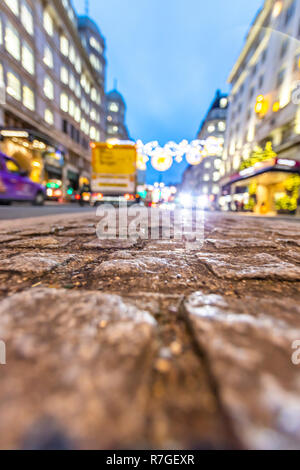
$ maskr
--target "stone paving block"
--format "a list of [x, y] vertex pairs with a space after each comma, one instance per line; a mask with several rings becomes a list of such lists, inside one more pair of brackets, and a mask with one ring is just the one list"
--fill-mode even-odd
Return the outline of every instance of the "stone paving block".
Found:
[[245, 448], [261, 449], [300, 448], [300, 391], [299, 366], [292, 364], [292, 342], [300, 339], [300, 307], [293, 301], [285, 300], [246, 298], [242, 300], [225, 298], [217, 295], [208, 295], [198, 292], [189, 297], [184, 304], [183, 313], [188, 319], [198, 344], [206, 356], [207, 366], [212, 374], [219, 392], [221, 401], [231, 420], [237, 434]]
[[78, 228], [68, 229], [64, 231], [59, 232], [58, 235], [61, 237], [82, 237], [87, 236], [85, 237], [92, 236], [96, 236], [96, 228], [94, 227], [80, 227], [82, 228]]
[[[149, 398], [148, 382], [151, 371], [149, 364], [156, 349], [155, 340], [156, 322], [152, 315], [118, 296], [92, 292], [79, 292], [51, 289], [33, 289], [14, 295], [0, 302], [0, 336], [7, 343], [8, 365], [1, 370], [0, 406], [0, 448], [16, 448], [25, 439], [42, 419], [48, 417], [60, 425], [62, 432], [81, 448], [127, 448], [134, 445], [142, 446], [147, 427], [145, 408]], [[39, 447], [39, 436], [31, 446]]]
[[116, 239], [108, 240], [110, 239], [104, 240], [95, 239], [95, 240], [89, 242], [84, 244], [83, 247], [87, 249], [95, 249], [106, 250], [110, 249], [123, 250], [127, 250], [136, 246], [137, 242], [136, 240], [130, 239], [126, 240]]
[[35, 237], [33, 238], [24, 238], [21, 240], [14, 241], [6, 245], [7, 247], [16, 248], [43, 248], [54, 249], [61, 248], [65, 247], [70, 244], [73, 240], [72, 238], [66, 238], [60, 239], [53, 237]]
[[257, 254], [243, 254], [239, 253], [236, 257], [231, 254], [224, 254], [216, 253], [204, 254], [200, 253], [196, 255], [201, 262], [202, 262], [219, 278], [236, 280], [247, 279], [272, 279], [277, 280], [300, 281], [300, 267], [282, 260], [278, 257], [263, 253]]
[[125, 275], [130, 276], [134, 276], [138, 274], [154, 274], [161, 271], [168, 270], [172, 265], [169, 260], [164, 259], [160, 258], [140, 256], [136, 258], [130, 259], [117, 259], [104, 262], [99, 265], [95, 270], [95, 275], [106, 276], [110, 276], [114, 275], [123, 276]]
[[28, 252], [30, 253], [18, 254], [15, 255], [10, 258], [2, 259], [0, 263], [0, 271], [9, 271], [21, 273], [26, 273], [43, 274], [50, 271], [55, 268], [71, 260], [75, 257], [74, 255], [56, 254], [54, 255], [50, 253], [49, 254], [38, 252]]
[[206, 239], [206, 243], [213, 245], [216, 249], [229, 249], [240, 248], [244, 249], [251, 248], [278, 248], [278, 243], [268, 240], [252, 238], [243, 238], [245, 239], [231, 237], [233, 238], [227, 239]]

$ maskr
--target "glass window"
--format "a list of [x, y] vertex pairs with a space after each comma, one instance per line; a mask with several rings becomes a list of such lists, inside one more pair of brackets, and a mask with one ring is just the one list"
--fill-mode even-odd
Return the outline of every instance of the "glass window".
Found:
[[96, 71], [101, 72], [102, 70], [102, 65], [100, 61], [94, 54], [90, 54], [90, 61], [92, 65], [95, 69]]
[[63, 83], [67, 85], [69, 82], [69, 76], [68, 69], [64, 66], [62, 66], [61, 69], [61, 75], [60, 73], [61, 80]]
[[116, 103], [112, 102], [111, 104], [110, 102], [108, 107], [111, 112], [118, 112], [119, 110], [119, 105]]
[[49, 36], [53, 36], [54, 32], [54, 25], [53, 20], [49, 13], [46, 10], [44, 13], [43, 22], [44, 28], [46, 32], [47, 32]]
[[10, 23], [6, 23], [5, 34], [5, 45], [6, 49], [16, 60], [20, 60], [21, 56], [20, 51], [20, 40], [19, 36], [17, 32]]
[[97, 40], [96, 38], [92, 36], [89, 41], [91, 46], [92, 47], [97, 51], [100, 53], [104, 52], [103, 51], [103, 49], [101, 45]]
[[5, 0], [5, 2], [11, 10], [15, 15], [19, 16], [19, 0]]
[[203, 178], [203, 180], [207, 182], [210, 181], [210, 175], [209, 174], [205, 174]]
[[9, 71], [7, 74], [7, 93], [11, 96], [17, 100], [21, 101], [21, 84], [20, 80], [18, 76], [12, 72]]
[[220, 107], [222, 108], [226, 108], [228, 104], [228, 99], [226, 98], [221, 98], [220, 103]]
[[74, 64], [75, 64], [76, 58], [75, 50], [73, 46], [70, 46], [69, 53], [69, 58], [71, 63]]
[[69, 113], [71, 117], [74, 117], [75, 113], [75, 104], [73, 100], [71, 98], [69, 101]]
[[71, 90], [74, 91], [76, 86], [76, 82], [75, 78], [73, 74], [70, 74], [69, 81], [69, 85]]
[[226, 129], [226, 123], [224, 121], [220, 121], [218, 124], [218, 128], [220, 132], [224, 132]]
[[64, 93], [62, 93], [60, 99], [60, 106], [62, 110], [62, 111], [67, 112], [68, 112], [69, 107], [69, 103], [68, 96]]
[[213, 179], [215, 182], [219, 181], [220, 179], [220, 173], [218, 172], [214, 172]]
[[207, 129], [209, 133], [213, 133], [215, 130], [215, 125], [211, 124], [213, 125], [209, 125]]
[[45, 120], [48, 124], [53, 125], [54, 121], [54, 116], [52, 111], [48, 109], [45, 109], [44, 118]]
[[45, 46], [44, 53], [43, 61], [48, 67], [52, 69], [54, 65], [53, 53], [52, 53], [51, 49], [47, 46]]
[[22, 46], [22, 64], [25, 70], [27, 70], [30, 74], [34, 74], [35, 64], [34, 59], [34, 55], [32, 50], [25, 42]]
[[32, 111], [34, 111], [35, 107], [35, 100], [34, 93], [28, 86], [24, 85], [23, 88], [23, 105]]
[[62, 53], [64, 56], [68, 56], [69, 54], [69, 43], [68, 39], [64, 36], [61, 36], [60, 41], [60, 49]]
[[210, 169], [211, 167], [211, 163], [208, 161], [206, 161], [204, 166], [206, 169]]
[[51, 100], [55, 99], [54, 98], [54, 86], [52, 81], [49, 77], [45, 77], [44, 82], [44, 88], [43, 88], [45, 96]]
[[24, 0], [23, 1], [21, 7], [21, 21], [23, 25], [27, 32], [31, 35], [33, 35], [34, 31], [33, 17], [32, 12], [28, 5], [26, 4]]

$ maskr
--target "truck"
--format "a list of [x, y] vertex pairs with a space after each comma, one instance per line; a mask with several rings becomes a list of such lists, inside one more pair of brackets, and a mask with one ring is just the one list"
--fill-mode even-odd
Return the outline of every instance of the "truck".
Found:
[[137, 158], [137, 150], [135, 145], [125, 144], [95, 143], [91, 143], [92, 153], [92, 166], [91, 189], [91, 204], [96, 205], [103, 203], [119, 204], [121, 202], [132, 204], [139, 202], [139, 195], [136, 194], [137, 186], [137, 168], [136, 164]]

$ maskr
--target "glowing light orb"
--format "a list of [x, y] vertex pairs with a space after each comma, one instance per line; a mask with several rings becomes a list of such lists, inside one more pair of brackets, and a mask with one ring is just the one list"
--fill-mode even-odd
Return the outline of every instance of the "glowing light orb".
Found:
[[153, 167], [155, 170], [163, 172], [168, 170], [172, 167], [173, 161], [173, 157], [165, 152], [161, 152], [159, 151], [153, 155], [151, 159], [151, 163]]

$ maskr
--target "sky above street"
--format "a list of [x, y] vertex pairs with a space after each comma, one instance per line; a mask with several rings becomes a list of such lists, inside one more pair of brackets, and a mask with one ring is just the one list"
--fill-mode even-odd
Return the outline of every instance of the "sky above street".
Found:
[[[229, 88], [226, 82], [230, 71], [242, 47], [244, 38], [257, 11], [262, 6], [263, 0], [105, 0], [90, 0], [90, 16], [98, 25], [106, 40], [106, 56], [108, 61], [107, 76], [107, 90], [113, 89], [114, 79], [118, 79], [118, 89], [124, 96], [127, 106], [127, 123], [131, 138], [145, 142], [156, 140], [162, 145], [171, 140], [179, 142], [183, 139], [193, 140], [218, 88], [226, 92]], [[187, 165], [174, 163], [171, 169], [162, 175], [164, 183], [179, 182]], [[159, 174], [149, 166], [147, 173], [147, 182], [152, 183], [159, 180]], [[84, 13], [84, 0], [74, 0], [73, 3], [79, 15]]]

